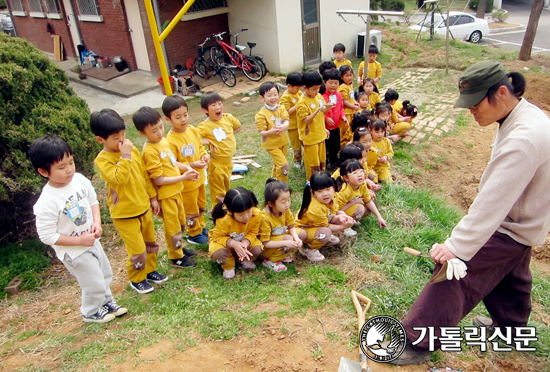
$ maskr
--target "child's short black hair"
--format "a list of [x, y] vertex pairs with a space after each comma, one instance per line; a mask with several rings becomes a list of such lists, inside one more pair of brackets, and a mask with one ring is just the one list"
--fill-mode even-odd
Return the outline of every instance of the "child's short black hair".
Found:
[[306, 71], [302, 76], [302, 81], [303, 85], [307, 88], [311, 88], [313, 86], [320, 85], [324, 82], [321, 76], [318, 71], [313, 70], [309, 70], [311, 71]]
[[347, 175], [359, 169], [365, 170], [364, 169], [362, 165], [359, 161], [358, 159], [349, 159], [342, 163], [340, 167], [340, 177], [346, 176]]
[[264, 192], [265, 206], [270, 202], [273, 204], [275, 203], [281, 193], [287, 192], [292, 193], [291, 189], [286, 182], [273, 178], [269, 178], [266, 180], [266, 184]]
[[156, 110], [152, 108], [147, 106], [142, 106], [133, 116], [133, 121], [136, 127], [139, 132], [143, 132], [146, 127], [150, 125], [154, 125], [158, 123], [162, 119], [160, 114]]
[[408, 116], [413, 118], [417, 116], [418, 110], [416, 105], [411, 104], [409, 100], [405, 100], [404, 102], [403, 100], [403, 112], [406, 114], [403, 116]]
[[341, 76], [344, 76], [347, 72], [351, 71], [353, 75], [353, 68], [351, 66], [347, 65], [343, 65], [341, 66], [340, 66], [339, 70], [341, 74]]
[[375, 106], [375, 110], [374, 112], [376, 116], [377, 116], [384, 112], [389, 111], [391, 116], [392, 110], [393, 112], [391, 105], [387, 102], [377, 102]]
[[271, 81], [267, 81], [267, 82], [262, 83], [259, 89], [259, 95], [263, 97], [267, 92], [274, 88], [279, 92], [279, 88], [278, 87], [275, 83]]
[[332, 61], [325, 61], [327, 62], [322, 62], [319, 66], [319, 72], [322, 76], [326, 70], [331, 69], [335, 69], [337, 68], [336, 64]]
[[202, 95], [201, 100], [201, 108], [202, 108], [207, 110], [209, 105], [210, 105], [217, 102], [223, 101], [222, 98], [217, 92], [210, 91]]
[[[369, 124], [373, 119], [373, 117], [372, 113], [368, 110], [362, 110], [361, 112], [354, 114], [351, 125], [351, 129], [354, 133], [358, 128], [365, 127], [363, 128], [368, 128]], [[362, 94], [366, 95], [366, 93], [362, 92]]]
[[383, 99], [387, 102], [391, 101], [396, 100], [399, 98], [399, 95], [397, 91], [391, 88], [388, 88]]
[[51, 135], [39, 138], [32, 142], [30, 146], [29, 153], [30, 158], [35, 170], [42, 169], [50, 173], [51, 166], [60, 161], [66, 156], [71, 156], [73, 153], [71, 148], [64, 140], [56, 136]]
[[375, 54], [379, 54], [379, 51], [376, 45], [370, 45], [368, 51], [369, 54], [373, 53]]
[[370, 130], [386, 130], [387, 126], [387, 125], [386, 121], [378, 119], [377, 119], [373, 121], [369, 127]]
[[102, 137], [100, 138], [107, 139], [111, 134], [116, 134], [126, 129], [124, 121], [117, 112], [109, 108], [105, 108], [100, 111], [92, 112], [90, 119], [90, 123], [91, 129], [95, 136]]
[[179, 95], [175, 94], [174, 95], [166, 97], [163, 102], [162, 106], [162, 110], [165, 116], [169, 118], [171, 118], [171, 113], [176, 110], [182, 107], [188, 108], [188, 106], [184, 98]]
[[368, 136], [371, 137], [371, 134], [368, 126], [364, 127], [357, 127], [353, 133], [353, 141], [356, 142], [360, 143], [360, 139], [364, 136]]
[[346, 49], [344, 44], [340, 43], [338, 43], [334, 45], [333, 49], [333, 53], [342, 51], [341, 52], [345, 53]]
[[328, 69], [330, 70], [326, 70], [323, 74], [323, 80], [325, 83], [329, 80], [338, 80], [340, 83], [341, 79], [341, 74], [339, 70], [337, 69]]
[[[341, 149], [337, 165], [339, 167], [344, 162], [349, 159], [357, 159], [357, 160], [361, 159], [362, 155], [362, 151], [357, 144], [353, 143], [348, 143], [350, 144], [347, 144]], [[364, 150], [364, 147], [361, 143], [361, 145]]]
[[240, 213], [257, 206], [258, 202], [253, 192], [243, 187], [239, 187], [228, 190], [222, 203], [218, 203], [214, 208], [212, 212], [213, 223], [216, 224], [217, 219], [224, 217], [226, 214], [226, 210], [232, 213]]
[[298, 72], [292, 72], [288, 74], [286, 80], [286, 84], [292, 86], [302, 86], [302, 75]]

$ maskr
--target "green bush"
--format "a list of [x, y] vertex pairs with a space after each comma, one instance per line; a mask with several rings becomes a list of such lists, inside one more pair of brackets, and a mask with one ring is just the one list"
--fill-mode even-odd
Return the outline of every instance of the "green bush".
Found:
[[2, 298], [9, 294], [3, 290], [6, 285], [17, 275], [22, 282], [20, 288], [22, 290], [31, 290], [41, 285], [43, 278], [40, 272], [50, 266], [50, 260], [47, 254], [48, 247], [41, 243], [37, 239], [25, 241], [21, 243], [13, 243], [1, 248], [0, 261], [0, 294]]
[[507, 10], [503, 9], [497, 9], [499, 10], [495, 10], [491, 15], [492, 19], [500, 22], [504, 22], [509, 16], [509, 14]]
[[6, 0], [0, 0], [0, 8], [6, 8]]
[[[494, 0], [487, 0], [487, 4], [485, 13], [491, 13], [494, 5]], [[469, 8], [475, 11], [477, 11], [479, 0], [471, 0], [469, 4]]]
[[63, 70], [58, 67], [33, 45], [25, 40], [0, 34], [0, 134], [0, 211], [0, 244], [26, 239], [36, 235], [33, 220], [32, 207], [45, 181], [35, 171], [27, 155], [30, 143], [37, 138], [50, 134], [55, 134], [66, 140], [73, 149], [77, 170], [86, 175], [93, 175], [93, 160], [100, 148], [89, 128], [89, 118], [90, 114], [85, 101], [76, 96], [68, 84], [68, 79]]

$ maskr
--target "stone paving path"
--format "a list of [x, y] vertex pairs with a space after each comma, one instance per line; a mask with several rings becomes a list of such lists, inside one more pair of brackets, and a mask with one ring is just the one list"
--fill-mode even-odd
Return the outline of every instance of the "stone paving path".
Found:
[[[432, 98], [431, 103], [424, 105], [417, 116], [414, 120], [408, 132], [409, 135], [401, 140], [416, 145], [438, 138], [441, 134], [449, 132], [455, 126], [456, 120], [459, 114], [463, 109], [453, 107], [454, 103], [458, 97], [458, 93], [452, 93]], [[406, 72], [402, 77], [387, 84], [384, 88], [392, 88], [399, 92], [400, 97], [404, 97], [411, 96], [407, 91], [420, 84], [433, 73], [436, 69], [423, 68]], [[383, 89], [381, 96], [386, 92]]]

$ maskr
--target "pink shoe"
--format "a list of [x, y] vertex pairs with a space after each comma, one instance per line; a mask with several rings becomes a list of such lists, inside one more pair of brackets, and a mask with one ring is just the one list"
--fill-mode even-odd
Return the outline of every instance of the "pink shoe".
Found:
[[280, 261], [279, 261], [275, 263], [268, 259], [264, 259], [262, 263], [262, 265], [271, 269], [276, 272], [282, 272], [287, 270], [287, 267]]
[[328, 246], [332, 246], [336, 245], [340, 243], [340, 239], [337, 236], [333, 235], [331, 237], [326, 244]]
[[282, 259], [284, 260], [280, 261], [283, 263], [292, 263], [293, 261], [292, 257], [288, 256]]
[[322, 261], [326, 258], [318, 251], [320, 250], [312, 249], [300, 249], [300, 253], [310, 260], [310, 261], [317, 262]]

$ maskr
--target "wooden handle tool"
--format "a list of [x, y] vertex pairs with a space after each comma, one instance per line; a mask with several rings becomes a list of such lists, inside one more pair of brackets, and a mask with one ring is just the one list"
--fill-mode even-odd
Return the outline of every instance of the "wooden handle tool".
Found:
[[[438, 271], [436, 275], [432, 276], [428, 282], [428, 284], [433, 284], [446, 280], [446, 274], [448, 263], [446, 260], [442, 265], [441, 269]], [[403, 250], [406, 253], [413, 256], [418, 257], [427, 258], [431, 258], [431, 256], [422, 254], [423, 253], [419, 251], [408, 247], [404, 247]]]
[[429, 255], [425, 255], [421, 253], [423, 252], [407, 247], [404, 247], [403, 250], [405, 253], [416, 257], [431, 258]]

